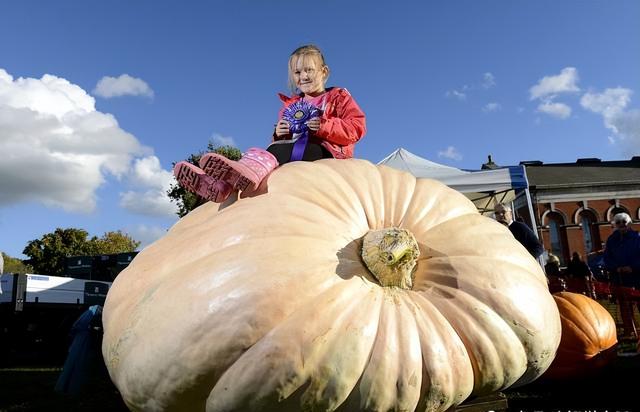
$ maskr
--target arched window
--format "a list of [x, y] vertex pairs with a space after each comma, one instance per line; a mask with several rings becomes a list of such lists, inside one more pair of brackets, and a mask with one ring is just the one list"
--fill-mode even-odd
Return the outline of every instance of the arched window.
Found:
[[579, 216], [583, 237], [583, 242], [586, 255], [598, 249], [600, 242], [598, 230], [595, 226], [597, 219], [595, 215], [592, 211], [588, 210], [584, 210], [580, 212]]
[[549, 233], [551, 246], [551, 252], [559, 258], [562, 264], [565, 264], [563, 241], [562, 225], [564, 225], [564, 220], [561, 214], [555, 212], [547, 213], [547, 224], [549, 229]]
[[610, 223], [611, 222], [614, 216], [619, 213], [624, 213], [622, 212], [629, 214], [629, 212], [625, 207], [621, 206], [612, 206], [609, 210], [607, 214], [607, 219]]

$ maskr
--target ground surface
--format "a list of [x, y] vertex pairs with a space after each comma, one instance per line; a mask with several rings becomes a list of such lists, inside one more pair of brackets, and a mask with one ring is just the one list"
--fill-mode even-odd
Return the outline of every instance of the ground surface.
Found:
[[18, 367], [0, 369], [0, 412], [29, 411], [61, 411], [70, 412], [77, 411], [104, 412], [108, 411], [113, 412], [128, 411], [120, 397], [118, 392], [109, 379], [106, 370], [99, 370], [89, 379], [83, 392], [77, 396], [72, 396], [58, 393], [53, 390], [62, 369], [49, 367], [41, 368], [31, 366], [22, 368]]
[[547, 382], [540, 380], [521, 388], [516, 388], [505, 391], [508, 399], [509, 411], [522, 411], [526, 412], [541, 411], [566, 412], [591, 411], [591, 412], [640, 411], [640, 356], [619, 356], [609, 367], [593, 375], [567, 382]]
[[[561, 383], [537, 382], [521, 388], [511, 389], [504, 392], [507, 397], [508, 411], [522, 412], [546, 411], [550, 412], [605, 411], [640, 411], [640, 356], [626, 356], [618, 358], [616, 362], [607, 369], [587, 379]], [[65, 411], [118, 412], [127, 410], [116, 389], [111, 383], [105, 369], [99, 367], [87, 383], [84, 392], [77, 396], [58, 394], [53, 389], [60, 373], [60, 368], [39, 368], [35, 366], [0, 369], [0, 412], [27, 411]]]

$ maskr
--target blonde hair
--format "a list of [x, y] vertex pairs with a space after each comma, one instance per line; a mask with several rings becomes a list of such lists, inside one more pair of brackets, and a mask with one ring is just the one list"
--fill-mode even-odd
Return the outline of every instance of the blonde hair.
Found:
[[295, 67], [299, 59], [305, 59], [310, 58], [315, 59], [321, 68], [326, 68], [327, 74], [324, 80], [326, 82], [329, 76], [329, 68], [326, 64], [322, 52], [317, 46], [311, 44], [299, 47], [291, 53], [288, 63], [288, 79], [289, 87], [292, 93], [298, 93], [297, 88], [293, 77], [293, 73], [296, 67]]
[[556, 255], [549, 253], [547, 262], [552, 264], [556, 264], [558, 265], [560, 264], [560, 260], [559, 259]]

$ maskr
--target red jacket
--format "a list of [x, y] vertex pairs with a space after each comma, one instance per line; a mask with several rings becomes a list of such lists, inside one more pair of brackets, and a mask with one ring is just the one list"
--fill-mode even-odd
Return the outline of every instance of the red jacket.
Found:
[[[310, 141], [318, 143], [325, 147], [336, 159], [353, 158], [354, 144], [363, 137], [366, 132], [366, 126], [365, 115], [350, 94], [345, 88], [327, 88], [324, 111], [321, 117], [320, 129], [310, 135]], [[280, 110], [279, 118], [281, 118], [285, 108], [292, 103], [303, 98], [299, 95], [290, 97], [280, 94], [280, 98], [284, 103], [284, 107]]]

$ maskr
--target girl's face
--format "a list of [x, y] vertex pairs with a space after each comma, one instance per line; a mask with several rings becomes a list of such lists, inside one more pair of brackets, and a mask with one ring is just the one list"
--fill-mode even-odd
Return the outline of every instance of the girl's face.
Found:
[[327, 78], [328, 72], [327, 66], [322, 66], [318, 58], [314, 56], [303, 56], [298, 57], [295, 61], [292, 70], [292, 75], [294, 84], [300, 91], [306, 95], [316, 96], [325, 92], [325, 83]]

